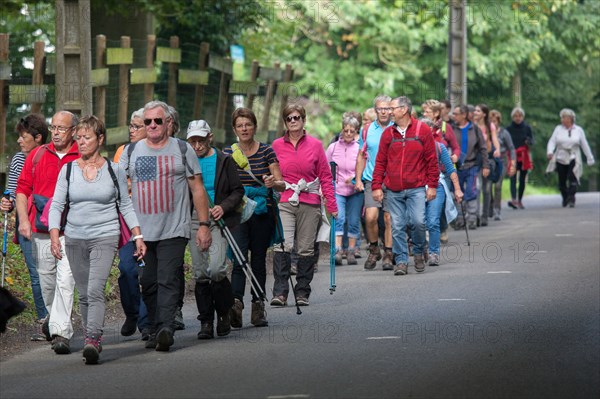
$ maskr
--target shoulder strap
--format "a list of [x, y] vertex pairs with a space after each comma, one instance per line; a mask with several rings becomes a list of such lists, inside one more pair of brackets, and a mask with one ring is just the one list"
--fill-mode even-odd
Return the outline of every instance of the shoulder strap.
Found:
[[187, 142], [181, 139], [176, 139], [178, 142], [182, 157], [182, 161], [184, 165], [187, 169], [189, 173], [193, 175], [194, 174], [193, 170], [187, 163], [186, 155], [187, 149]]
[[363, 128], [362, 136], [363, 140], [363, 147], [361, 150], [361, 152], [366, 153], [367, 149], [367, 136], [369, 128], [370, 128], [371, 122], [368, 122]]
[[[238, 143], [231, 144], [232, 152], [231, 157], [237, 165], [250, 175], [252, 179], [256, 181], [259, 185], [264, 186], [264, 182], [260, 180], [252, 173], [249, 161], [245, 155], [241, 150], [237, 144]], [[244, 160], [241, 162], [245, 163], [246, 167], [238, 162], [240, 157]]]
[[68, 206], [70, 201], [69, 196], [70, 181], [72, 169], [72, 162], [75, 162], [73, 161], [67, 163], [66, 177], [67, 183], [66, 203], [66, 206]]
[[117, 196], [116, 200], [117, 206], [119, 205], [121, 197], [120, 193], [120, 189], [116, 175], [112, 167], [111, 163], [107, 157], [104, 157], [107, 163], [108, 170], [114, 185], [117, 191]]
[[41, 158], [47, 150], [49, 145], [45, 144], [41, 146], [41, 147], [36, 153], [32, 161], [32, 174], [34, 174], [36, 167], [39, 162]]
[[131, 161], [131, 156], [133, 152], [137, 142], [132, 142], [127, 145], [126, 148], [128, 158], [128, 162], [126, 170], [128, 174], [129, 172]]

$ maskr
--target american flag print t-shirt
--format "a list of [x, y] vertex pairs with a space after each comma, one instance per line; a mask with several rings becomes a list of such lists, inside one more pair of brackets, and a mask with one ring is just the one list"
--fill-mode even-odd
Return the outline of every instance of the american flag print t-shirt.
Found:
[[131, 180], [132, 201], [140, 223], [140, 227], [145, 241], [156, 241], [178, 237], [190, 238], [191, 226], [191, 203], [187, 178], [201, 173], [196, 155], [191, 146], [186, 145], [187, 150], [185, 159], [188, 166], [184, 165], [181, 151], [178, 143], [178, 139], [170, 138], [168, 143], [160, 149], [149, 148], [145, 139], [137, 143], [131, 155], [131, 160], [128, 159], [127, 151], [123, 151], [119, 163], [128, 173]]

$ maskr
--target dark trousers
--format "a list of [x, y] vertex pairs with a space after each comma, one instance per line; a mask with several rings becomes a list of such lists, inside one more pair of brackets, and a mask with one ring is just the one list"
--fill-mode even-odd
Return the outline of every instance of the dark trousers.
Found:
[[230, 310], [233, 305], [233, 299], [230, 280], [226, 277], [217, 282], [212, 280], [204, 279], [197, 281], [195, 287], [195, 297], [199, 314], [198, 319], [203, 323], [213, 323], [215, 311], [219, 317], [223, 316]]
[[185, 249], [189, 239], [178, 237], [159, 241], [146, 242], [147, 250], [145, 258], [145, 267], [141, 277], [142, 295], [148, 311], [148, 319], [151, 330], [157, 331], [164, 327], [169, 327], [173, 322], [181, 289], [181, 279]]
[[[235, 227], [231, 231], [234, 238], [245, 258], [248, 259], [248, 250], [252, 254], [249, 262], [250, 268], [257, 280], [263, 292], [267, 293], [265, 288], [266, 280], [266, 258], [267, 250], [270, 244], [274, 224], [270, 214], [254, 215], [246, 222]], [[241, 266], [234, 257], [234, 262], [232, 272], [232, 279], [231, 283], [234, 297], [243, 302], [246, 283], [246, 277]], [[260, 299], [253, 290], [251, 290], [253, 302], [259, 301]]]
[[134, 244], [131, 240], [119, 250], [119, 263], [118, 267], [120, 272], [118, 279], [121, 303], [125, 314], [128, 318], [132, 318], [137, 319], [138, 328], [141, 330], [148, 327], [147, 310], [142, 298], [140, 290], [138, 264], [137, 260], [133, 255], [135, 248]]
[[[517, 173], [510, 178], [510, 189], [512, 200], [517, 199], [515, 200], [521, 201], [525, 190], [526, 183], [526, 179], [528, 171], [522, 169], [522, 163], [517, 161]], [[517, 174], [518, 176], [519, 183], [518, 192], [518, 197], [517, 194]]]
[[564, 165], [556, 162], [556, 170], [558, 174], [559, 186], [563, 201], [563, 206], [565, 206], [570, 202], [575, 202], [575, 196], [577, 189], [578, 183], [573, 171], [575, 164], [575, 160], [572, 160], [569, 165]]

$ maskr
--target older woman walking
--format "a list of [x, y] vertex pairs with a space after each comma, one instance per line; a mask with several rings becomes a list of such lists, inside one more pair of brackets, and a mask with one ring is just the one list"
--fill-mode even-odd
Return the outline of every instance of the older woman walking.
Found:
[[[146, 248], [128, 191], [125, 171], [100, 155], [100, 149], [106, 138], [106, 130], [103, 122], [93, 115], [81, 119], [75, 129], [75, 136], [81, 157], [61, 168], [49, 214], [49, 226], [52, 255], [58, 259], [67, 254], [79, 296], [79, 301], [85, 335], [85, 343], [83, 354], [86, 364], [96, 364], [102, 349], [101, 342], [105, 312], [105, 303], [104, 290], [116, 252], [120, 233], [119, 211], [130, 228], [136, 246], [135, 255], [138, 260], [143, 258]], [[62, 214], [67, 205], [69, 209], [66, 219], [64, 252], [59, 239]]]
[[[529, 151], [529, 146], [534, 144], [533, 132], [530, 126], [524, 121], [525, 115], [525, 111], [520, 107], [515, 107], [511, 113], [512, 122], [507, 128], [511, 136], [514, 145], [516, 149], [517, 162], [517, 174], [511, 176], [510, 183], [510, 188], [512, 199], [507, 204], [514, 209], [524, 209], [522, 201], [526, 185], [526, 178], [529, 171], [533, 169], [533, 165]], [[517, 186], [517, 175], [518, 173], [518, 187]]]
[[271, 306], [286, 306], [289, 289], [288, 282], [291, 262], [290, 255], [294, 245], [299, 256], [296, 279], [296, 287], [297, 305], [308, 306], [311, 289], [310, 285], [314, 272], [314, 245], [321, 216], [321, 198], [319, 194], [319, 188], [324, 196], [326, 209], [335, 217], [337, 216], [337, 206], [332, 181], [332, 176], [321, 141], [307, 134], [304, 128], [306, 121], [306, 111], [300, 104], [289, 104], [284, 108], [282, 116], [287, 129], [282, 137], [274, 141], [272, 146], [279, 160], [283, 179], [287, 188], [282, 194], [279, 207], [284, 232], [285, 244], [284, 248], [274, 247], [273, 270], [275, 280]]
[[575, 196], [580, 178], [582, 175], [583, 164], [581, 154], [581, 149], [585, 153], [588, 166], [592, 166], [595, 162], [594, 157], [585, 136], [584, 130], [579, 126], [575, 124], [576, 115], [573, 110], [565, 108], [560, 111], [561, 124], [556, 127], [547, 145], [547, 157], [550, 162], [546, 172], [550, 172], [556, 170], [558, 174], [559, 186], [562, 197], [562, 206], [575, 207]]

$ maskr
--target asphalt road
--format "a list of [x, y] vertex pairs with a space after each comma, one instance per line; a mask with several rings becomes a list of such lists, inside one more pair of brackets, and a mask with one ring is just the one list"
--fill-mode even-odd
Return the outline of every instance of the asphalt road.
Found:
[[199, 327], [193, 303], [185, 304], [186, 330], [177, 333], [175, 344], [168, 354], [145, 349], [138, 336], [123, 338], [118, 335], [119, 326], [107, 326], [100, 366], [85, 366], [81, 359], [82, 337], [74, 337], [72, 355], [58, 356], [45, 346], [0, 363], [0, 398], [61, 398], [84, 397], [107, 398], [468, 398], [598, 398], [600, 386], [600, 193], [578, 194], [576, 209], [561, 209], [559, 196], [526, 197], [527, 210], [504, 210], [504, 220], [470, 232], [471, 246], [466, 246], [464, 232], [451, 232], [449, 244], [442, 248], [442, 265], [417, 275], [410, 266], [408, 276], [395, 276], [390, 272], [362, 270], [362, 265], [337, 267], [337, 291], [330, 296], [328, 263], [323, 262], [314, 280], [310, 306], [297, 316], [294, 307], [268, 310], [269, 327], [257, 329], [249, 325], [249, 305], [244, 312], [244, 328], [207, 342], [195, 339]]

